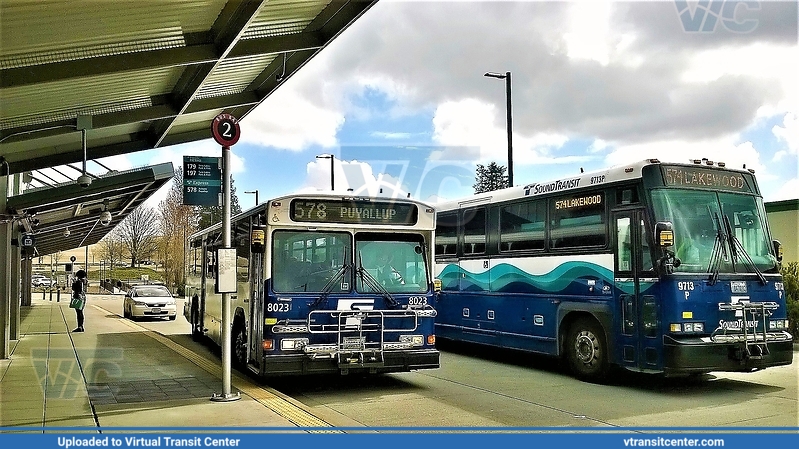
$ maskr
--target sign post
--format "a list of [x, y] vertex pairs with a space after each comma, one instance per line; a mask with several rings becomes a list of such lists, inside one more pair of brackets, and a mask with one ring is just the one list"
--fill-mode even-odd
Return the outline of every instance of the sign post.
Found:
[[[230, 152], [230, 147], [237, 142], [240, 136], [240, 131], [237, 119], [232, 115], [222, 113], [213, 119], [211, 127], [212, 134], [216, 142], [222, 146], [222, 159], [223, 221], [222, 225], [223, 235], [223, 248], [219, 250], [215, 260], [220, 261], [220, 256], [228, 256], [231, 250], [231, 219]], [[223, 402], [234, 401], [240, 399], [240, 393], [231, 394], [231, 328], [230, 305], [230, 293], [236, 293], [236, 286], [234, 281], [232, 287], [226, 282], [220, 282], [218, 286], [219, 291], [222, 295], [222, 354], [223, 392], [219, 394], [212, 394], [211, 401]], [[235, 268], [235, 253], [234, 255], [234, 270]], [[221, 266], [217, 262], [217, 267]]]

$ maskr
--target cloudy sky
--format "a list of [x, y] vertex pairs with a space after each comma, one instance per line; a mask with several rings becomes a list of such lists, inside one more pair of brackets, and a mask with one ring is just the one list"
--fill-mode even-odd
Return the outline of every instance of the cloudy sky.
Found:
[[[261, 200], [303, 189], [330, 189], [330, 159], [316, 159], [315, 155], [334, 154], [336, 190], [391, 191], [395, 188], [427, 201], [471, 194], [475, 164], [493, 161], [507, 165], [505, 81], [482, 76], [486, 72], [512, 72], [514, 184], [542, 181], [652, 157], [681, 162], [703, 157], [755, 169], [767, 202], [799, 197], [799, 61], [796, 2], [714, 0], [708, 13], [694, 2], [674, 1], [601, 2], [395, 1], [381, 0], [241, 122], [242, 138], [234, 148], [233, 174], [240, 202], [245, 209], [254, 205], [254, 196], [242, 192], [257, 189]], [[210, 140], [131, 155], [107, 163], [136, 166], [169, 161], [180, 167], [183, 155], [219, 155], [219, 147]]]

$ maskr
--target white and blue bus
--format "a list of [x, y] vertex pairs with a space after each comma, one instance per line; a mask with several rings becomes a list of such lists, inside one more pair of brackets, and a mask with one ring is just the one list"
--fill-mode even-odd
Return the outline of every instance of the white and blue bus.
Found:
[[563, 357], [577, 378], [601, 382], [613, 365], [640, 372], [691, 375], [716, 371], [750, 371], [792, 363], [792, 337], [788, 332], [786, 298], [779, 270], [782, 255], [779, 242], [771, 240], [763, 201], [752, 170], [738, 170], [705, 159], [683, 164], [668, 164], [653, 159], [590, 173], [484, 193], [465, 199], [439, 204], [435, 251], [437, 279], [443, 284], [437, 306], [436, 334], [439, 339], [461, 341]]
[[[436, 213], [431, 205], [409, 199], [367, 198], [318, 193], [286, 196], [270, 200], [231, 218], [231, 241], [237, 256], [238, 292], [231, 295], [231, 359], [237, 368], [247, 368], [262, 377], [330, 373], [379, 373], [439, 368], [439, 353], [435, 347], [434, 322], [436, 313], [433, 286], [433, 247]], [[215, 287], [218, 269], [215, 254], [222, 245], [222, 225], [216, 225], [192, 235], [187, 292], [188, 299], [184, 312], [195, 338], [209, 338], [219, 346], [222, 341], [222, 296]]]

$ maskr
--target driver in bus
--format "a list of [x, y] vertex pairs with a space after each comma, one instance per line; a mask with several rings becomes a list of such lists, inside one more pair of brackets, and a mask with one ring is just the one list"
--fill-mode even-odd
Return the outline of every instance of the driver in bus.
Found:
[[398, 270], [397, 270], [390, 264], [393, 260], [393, 256], [387, 252], [383, 252], [378, 255], [376, 259], [377, 271], [376, 279], [382, 286], [404, 285], [405, 283], [404, 279]]

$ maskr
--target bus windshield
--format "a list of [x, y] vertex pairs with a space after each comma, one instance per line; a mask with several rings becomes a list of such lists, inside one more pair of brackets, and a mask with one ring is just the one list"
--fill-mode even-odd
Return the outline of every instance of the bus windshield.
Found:
[[674, 248], [676, 256], [681, 262], [674, 272], [758, 273], [777, 269], [777, 261], [772, 252], [766, 231], [765, 212], [762, 199], [754, 196], [721, 192], [673, 189], [661, 189], [651, 192], [656, 221], [672, 221], [674, 228]]
[[[423, 255], [423, 238], [419, 235], [385, 234], [375, 233], [358, 233], [356, 237], [356, 263], [361, 265], [365, 274], [356, 277], [356, 290], [360, 293], [378, 293], [380, 289], [384, 289], [389, 293], [425, 293], [428, 288], [428, 262]], [[380, 287], [376, 286], [374, 282], [378, 283]]]

